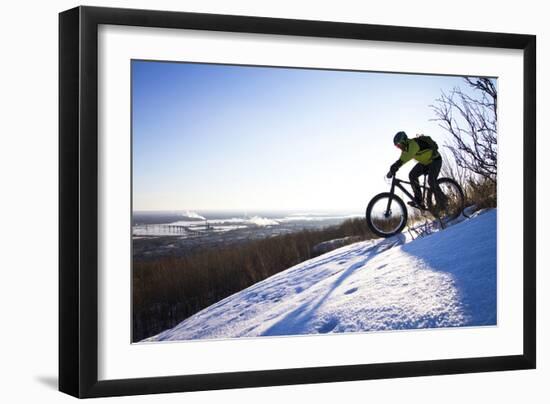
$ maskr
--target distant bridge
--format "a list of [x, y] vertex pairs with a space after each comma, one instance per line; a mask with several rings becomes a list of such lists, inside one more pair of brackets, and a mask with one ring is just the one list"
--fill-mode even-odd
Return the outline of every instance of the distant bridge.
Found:
[[197, 235], [202, 233], [205, 231], [210, 231], [214, 228], [207, 222], [206, 221], [203, 227], [195, 226], [192, 228], [182, 225], [154, 224], [149, 224], [145, 225], [145, 232], [165, 232], [171, 234], [192, 234]]

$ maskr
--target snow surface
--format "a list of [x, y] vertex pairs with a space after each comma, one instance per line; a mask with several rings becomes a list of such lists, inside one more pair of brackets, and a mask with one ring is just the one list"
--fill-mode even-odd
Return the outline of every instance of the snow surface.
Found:
[[447, 327], [495, 325], [497, 316], [496, 305], [496, 226], [497, 210], [493, 209], [425, 237], [414, 239], [402, 233], [391, 238], [365, 241], [343, 247], [297, 265], [262, 281], [211, 306], [190, 317], [175, 327], [143, 341], [184, 340], [309, 334]]

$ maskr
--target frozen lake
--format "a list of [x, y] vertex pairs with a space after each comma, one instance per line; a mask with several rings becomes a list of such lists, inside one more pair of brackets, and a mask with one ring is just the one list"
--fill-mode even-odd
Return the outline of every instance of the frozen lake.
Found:
[[183, 255], [200, 247], [220, 245], [224, 246], [249, 240], [269, 237], [277, 235], [286, 234], [305, 229], [317, 229], [340, 224], [347, 219], [361, 217], [363, 213], [341, 212], [236, 212], [232, 211], [218, 212], [198, 212], [183, 211], [179, 212], [134, 212], [132, 230], [134, 255], [134, 259], [144, 259], [168, 255]]

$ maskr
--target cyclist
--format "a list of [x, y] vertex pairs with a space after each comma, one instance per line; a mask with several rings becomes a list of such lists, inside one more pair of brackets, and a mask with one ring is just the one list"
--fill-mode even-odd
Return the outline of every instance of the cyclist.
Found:
[[422, 194], [418, 178], [422, 175], [428, 175], [428, 183], [435, 195], [437, 206], [440, 209], [445, 209], [446, 202], [446, 198], [437, 183], [437, 178], [441, 169], [442, 163], [442, 158], [439, 152], [437, 143], [428, 136], [423, 135], [419, 135], [415, 138], [409, 139], [404, 131], [400, 131], [393, 137], [394, 145], [401, 150], [401, 157], [391, 166], [386, 178], [392, 178], [400, 167], [413, 158], [418, 162], [411, 170], [409, 174], [410, 183], [414, 192], [414, 200], [408, 204], [421, 209], [425, 209], [422, 199]]

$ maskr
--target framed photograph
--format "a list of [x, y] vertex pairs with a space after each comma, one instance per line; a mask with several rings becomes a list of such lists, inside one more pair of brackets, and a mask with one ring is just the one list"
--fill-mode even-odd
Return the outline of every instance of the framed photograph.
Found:
[[144, 10], [79, 7], [59, 14], [60, 143], [59, 390], [79, 398], [526, 369], [536, 368], [535, 78], [536, 37], [527, 35]]

